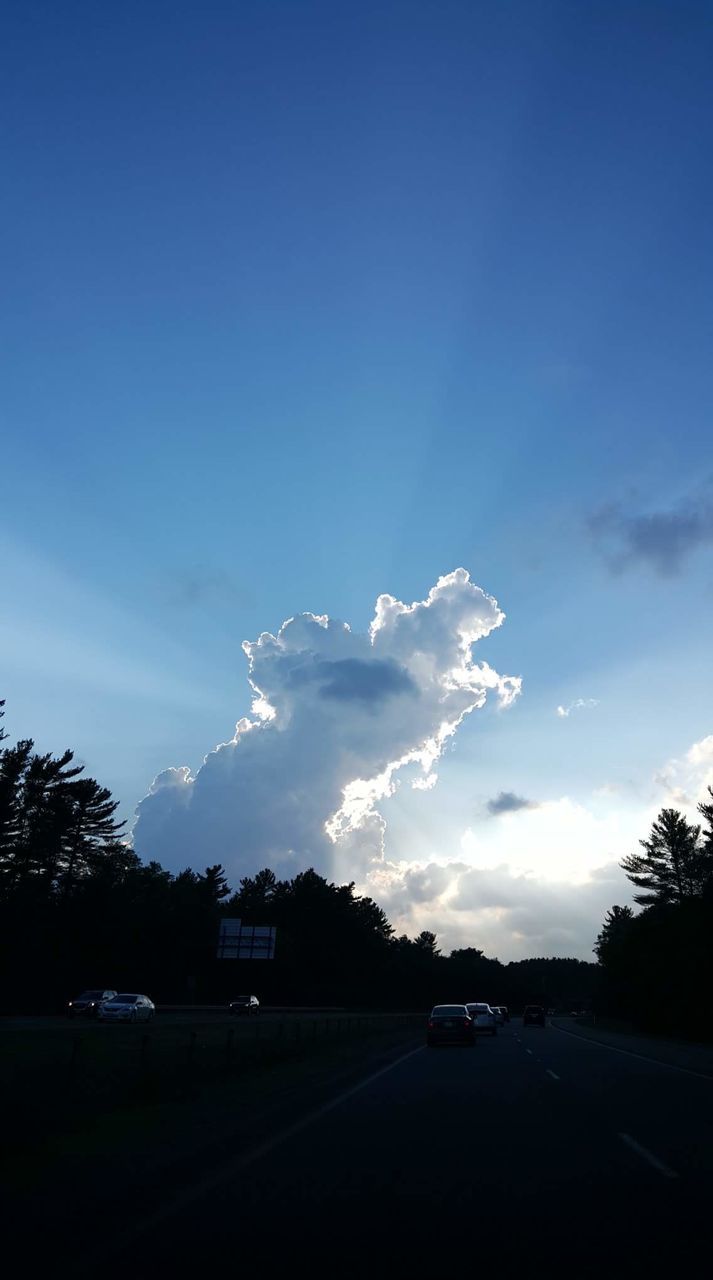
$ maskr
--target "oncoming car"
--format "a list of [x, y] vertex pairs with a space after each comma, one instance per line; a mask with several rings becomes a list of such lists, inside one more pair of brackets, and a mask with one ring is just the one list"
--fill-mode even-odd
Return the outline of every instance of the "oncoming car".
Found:
[[452, 1005], [438, 1005], [433, 1008], [428, 1021], [426, 1042], [428, 1047], [434, 1047], [440, 1044], [460, 1044], [470, 1046], [475, 1045], [475, 1033], [473, 1021], [469, 1015], [464, 1005], [460, 1004]]
[[229, 1013], [233, 1015], [248, 1016], [259, 1014], [260, 1008], [258, 997], [254, 995], [242, 995], [235, 998], [229, 1005]]
[[480, 1002], [473, 1002], [466, 1006], [469, 1015], [473, 1020], [476, 1032], [493, 1035], [494, 1037], [497, 1033], [497, 1021], [496, 1016], [493, 1010], [488, 1004]]
[[147, 1021], [155, 1016], [155, 1007], [152, 1001], [145, 995], [136, 993], [119, 993], [100, 1007], [98, 1016], [101, 1021], [126, 1021], [130, 1022]]
[[67, 1016], [71, 1018], [77, 1016], [96, 1017], [103, 1003], [118, 995], [115, 989], [94, 989], [85, 991], [75, 999], [68, 1002], [67, 1009]]

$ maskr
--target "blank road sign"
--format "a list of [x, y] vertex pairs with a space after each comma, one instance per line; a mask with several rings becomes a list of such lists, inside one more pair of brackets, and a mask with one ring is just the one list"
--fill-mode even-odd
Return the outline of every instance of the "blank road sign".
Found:
[[275, 954], [276, 928], [272, 926], [243, 926], [240, 920], [233, 918], [221, 920], [217, 954], [217, 959], [273, 959]]

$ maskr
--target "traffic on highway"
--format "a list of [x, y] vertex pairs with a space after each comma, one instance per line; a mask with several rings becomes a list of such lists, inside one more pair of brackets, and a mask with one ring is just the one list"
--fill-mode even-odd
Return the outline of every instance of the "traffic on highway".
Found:
[[[320, 1263], [342, 1251], [354, 1267], [429, 1269], [443, 1262], [444, 1228], [449, 1262], [467, 1263], [476, 1242], [479, 1262], [493, 1262], [504, 1276], [544, 1264], [576, 1276], [628, 1274], [628, 1269], [688, 1258], [704, 1237], [708, 1200], [713, 1190], [713, 1050], [651, 1039], [608, 1035], [565, 1014], [552, 1017], [538, 1005], [513, 1014], [502, 1009], [493, 1034], [494, 1006], [475, 1001], [435, 1005], [418, 1026], [412, 1022], [390, 1046], [346, 1045], [341, 1059], [303, 1091], [296, 1062], [267, 1087], [258, 1070], [229, 1095], [218, 1088], [166, 1119], [166, 1148], [131, 1121], [126, 1148], [94, 1152], [85, 1180], [53, 1188], [50, 1213], [54, 1258], [71, 1261], [77, 1274], [92, 1274], [100, 1260], [104, 1275], [170, 1276], [185, 1266], [222, 1269], [231, 1258], [269, 1269], [291, 1267], [297, 1257]], [[94, 1200], [109, 1194], [124, 1223], [108, 1257]], [[82, 1241], [76, 1238], [76, 1201], [81, 1187]]]

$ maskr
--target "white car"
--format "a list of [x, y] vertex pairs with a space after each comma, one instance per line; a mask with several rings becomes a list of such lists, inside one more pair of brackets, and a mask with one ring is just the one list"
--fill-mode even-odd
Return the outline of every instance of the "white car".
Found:
[[469, 1015], [473, 1020], [475, 1027], [477, 1033], [482, 1033], [489, 1034], [493, 1036], [497, 1035], [497, 1023], [496, 1016], [492, 1008], [488, 1004], [480, 1002], [475, 1002], [465, 1005]]
[[146, 995], [134, 993], [120, 993], [100, 1006], [98, 1016], [101, 1021], [127, 1021], [132, 1022], [147, 1021], [155, 1016], [155, 1005]]
[[500, 1006], [492, 1006], [492, 1010], [495, 1016], [497, 1026], [504, 1026], [505, 1020], [504, 1014]]

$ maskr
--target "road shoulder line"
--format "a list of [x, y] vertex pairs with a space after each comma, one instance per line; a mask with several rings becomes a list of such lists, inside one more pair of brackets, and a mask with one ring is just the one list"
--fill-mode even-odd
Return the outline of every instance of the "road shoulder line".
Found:
[[626, 1049], [609, 1044], [604, 1041], [568, 1029], [562, 1028], [551, 1022], [551, 1028], [558, 1032], [572, 1037], [609, 1051], [630, 1056], [663, 1068], [676, 1071], [713, 1083], [713, 1075], [700, 1072]]
[[630, 1135], [624, 1132], [619, 1132], [619, 1137], [623, 1143], [636, 1153], [637, 1155], [663, 1176], [671, 1180], [678, 1179], [679, 1174]]

